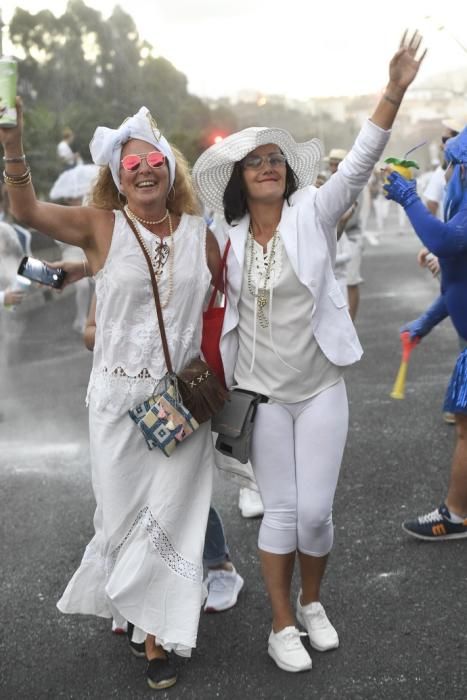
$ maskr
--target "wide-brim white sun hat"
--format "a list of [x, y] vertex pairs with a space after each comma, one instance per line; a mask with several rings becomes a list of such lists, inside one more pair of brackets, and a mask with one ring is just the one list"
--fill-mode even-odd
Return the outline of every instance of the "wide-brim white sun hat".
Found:
[[321, 141], [315, 138], [305, 142], [296, 142], [288, 131], [279, 128], [259, 127], [250, 127], [231, 135], [207, 149], [198, 159], [194, 165], [192, 174], [195, 191], [203, 204], [210, 210], [223, 211], [223, 201], [224, 193], [233, 171], [234, 164], [261, 145], [270, 144], [277, 145], [286, 157], [288, 163], [298, 178], [299, 188], [314, 184], [319, 170], [321, 160], [323, 156], [323, 147]]

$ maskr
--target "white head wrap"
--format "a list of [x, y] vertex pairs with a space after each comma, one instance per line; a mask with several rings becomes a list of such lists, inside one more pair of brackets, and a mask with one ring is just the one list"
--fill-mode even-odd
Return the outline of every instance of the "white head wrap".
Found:
[[117, 189], [121, 192], [120, 175], [120, 166], [122, 146], [130, 139], [140, 139], [153, 145], [164, 154], [168, 161], [170, 186], [172, 186], [175, 178], [176, 161], [172, 150], [168, 142], [161, 134], [149, 110], [143, 106], [135, 115], [126, 119], [118, 129], [112, 129], [100, 126], [96, 128], [89, 147], [93, 162], [100, 166], [109, 166]]

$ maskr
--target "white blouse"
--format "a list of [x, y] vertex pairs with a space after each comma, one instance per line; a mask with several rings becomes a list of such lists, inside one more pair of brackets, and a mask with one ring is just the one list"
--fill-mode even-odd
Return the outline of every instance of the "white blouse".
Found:
[[[239, 349], [234, 374], [235, 384], [241, 388], [259, 392], [279, 402], [294, 403], [308, 399], [336, 383], [341, 376], [342, 370], [327, 359], [313, 335], [312, 327], [308, 320], [314, 312], [314, 300], [308, 289], [298, 280], [289, 260], [279, 234], [275, 246], [275, 253], [267, 280], [268, 262], [273, 245], [273, 238], [268, 243], [265, 255], [262, 246], [248, 236], [246, 245], [241, 294], [239, 304]], [[262, 314], [257, 302], [258, 290], [267, 289]]]
[[[130, 409], [150, 395], [167, 370], [163, 352], [149, 270], [140, 246], [121, 212], [115, 212], [115, 223], [110, 250], [103, 268], [96, 275], [96, 337], [93, 358], [93, 364], [87, 400], [94, 391], [98, 407], [105, 406], [117, 414]], [[200, 353], [203, 303], [209, 287], [211, 275], [207, 264], [205, 225], [200, 217], [183, 214], [172, 240], [166, 238], [162, 241], [173, 248], [171, 261], [168, 249], [161, 253], [165, 262], [158, 284], [168, 345], [174, 371], [178, 371]], [[143, 226], [138, 226], [139, 231], [150, 251], [154, 260], [161, 240]]]

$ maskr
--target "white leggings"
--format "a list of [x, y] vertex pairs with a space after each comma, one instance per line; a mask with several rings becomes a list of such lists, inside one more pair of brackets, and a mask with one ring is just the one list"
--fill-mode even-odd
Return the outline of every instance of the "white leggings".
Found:
[[309, 400], [292, 404], [273, 403], [259, 404], [254, 425], [251, 460], [264, 506], [264, 515], [259, 534], [258, 546], [261, 550], [276, 554], [286, 554], [298, 550], [306, 555], [325, 556], [332, 548], [333, 536], [332, 507], [348, 430], [348, 404], [344, 379]]

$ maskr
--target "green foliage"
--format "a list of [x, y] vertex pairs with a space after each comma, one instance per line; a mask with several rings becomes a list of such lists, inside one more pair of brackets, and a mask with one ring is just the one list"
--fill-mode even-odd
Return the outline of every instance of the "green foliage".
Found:
[[398, 165], [404, 168], [413, 168], [420, 169], [420, 167], [416, 161], [410, 160], [401, 159], [394, 157], [387, 157], [383, 162], [390, 164]]
[[351, 119], [339, 124], [326, 114], [313, 117], [297, 109], [290, 109], [280, 100], [269, 99], [266, 103], [247, 102], [236, 104], [234, 112], [226, 99], [209, 104], [188, 92], [186, 76], [164, 58], [155, 56], [155, 48], [140, 38], [132, 18], [117, 6], [105, 21], [100, 12], [87, 6], [82, 0], [70, 0], [63, 15], [57, 18], [47, 9], [34, 14], [17, 7], [9, 28], [10, 38], [20, 59], [18, 90], [24, 101], [26, 126], [25, 146], [33, 171], [36, 190], [45, 198], [61, 169], [55, 151], [64, 127], [70, 127], [75, 133], [74, 149], [80, 153], [85, 162], [91, 161], [88, 146], [97, 124], [115, 127], [145, 104], [150, 109], [164, 134], [193, 162], [203, 150], [212, 144], [215, 136], [224, 136], [252, 124], [287, 128], [299, 142], [318, 135], [327, 147], [350, 148], [359, 126]]
[[10, 38], [20, 57], [18, 90], [25, 104], [25, 145], [34, 173], [35, 187], [45, 197], [61, 169], [56, 157], [56, 147], [64, 127], [70, 127], [75, 133], [74, 150], [78, 151], [86, 162], [90, 160], [88, 144], [97, 125], [117, 126], [127, 117], [144, 105], [150, 109], [166, 136], [178, 146], [189, 160], [194, 160], [202, 149], [203, 135], [219, 117], [223, 128], [235, 126], [235, 120], [229, 109], [217, 115], [200, 99], [188, 93], [186, 77], [164, 58], [155, 56], [152, 46], [140, 39], [133, 19], [118, 6], [106, 21], [100, 12], [87, 6], [82, 0], [70, 0], [65, 13], [58, 18], [46, 9], [33, 15], [18, 7], [10, 24]]

